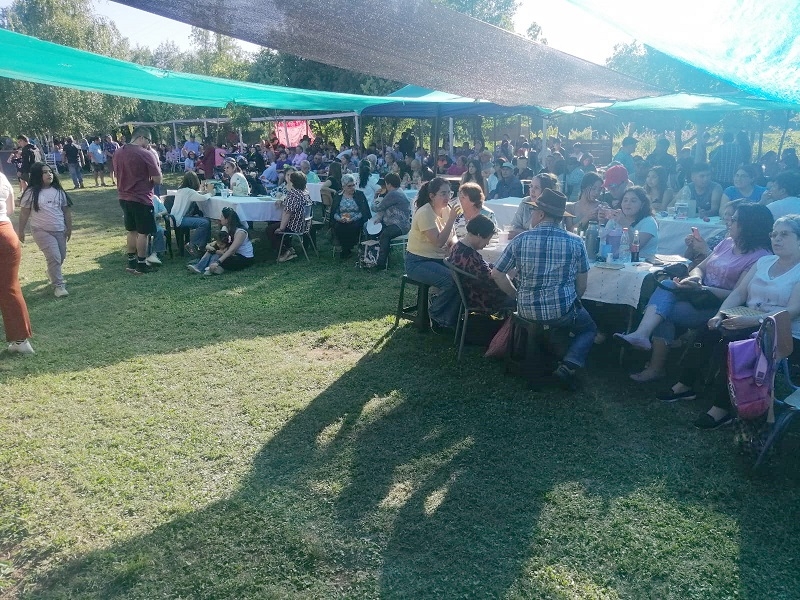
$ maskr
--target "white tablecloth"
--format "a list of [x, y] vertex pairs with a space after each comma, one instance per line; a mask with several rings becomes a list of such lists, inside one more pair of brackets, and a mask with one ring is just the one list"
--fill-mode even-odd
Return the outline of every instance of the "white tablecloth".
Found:
[[606, 269], [592, 265], [589, 272], [586, 291], [582, 299], [597, 301], [610, 304], [628, 305], [634, 308], [638, 306], [643, 282], [649, 273], [659, 270], [646, 263], [640, 263], [636, 265], [627, 265], [622, 269], [616, 270]]
[[[623, 269], [615, 270], [601, 268], [592, 264], [588, 275], [587, 288], [583, 298], [610, 304], [628, 305], [634, 308], [638, 306], [643, 281], [649, 272], [656, 271], [660, 268], [641, 262], [638, 266], [626, 265]], [[487, 262], [496, 263], [507, 244], [491, 244], [480, 252]]]
[[223, 207], [230, 207], [235, 209], [237, 214], [241, 220], [250, 222], [259, 221], [281, 221], [282, 210], [270, 196], [256, 197], [244, 197], [232, 196], [225, 198], [218, 196], [213, 196], [203, 203], [197, 202], [206, 217], [219, 220]]
[[683, 255], [686, 250], [685, 237], [691, 233], [691, 227], [697, 227], [701, 236], [706, 239], [725, 230], [725, 223], [718, 217], [712, 217], [708, 223], [698, 218], [683, 220], [677, 220], [666, 217], [658, 217], [659, 237], [658, 254]]
[[529, 198], [506, 198], [502, 199], [489, 200], [484, 203], [486, 207], [493, 211], [499, 227], [503, 227], [510, 225], [520, 203]]
[[318, 203], [322, 203], [321, 193], [322, 183], [307, 183], [306, 188], [311, 198], [312, 202]]

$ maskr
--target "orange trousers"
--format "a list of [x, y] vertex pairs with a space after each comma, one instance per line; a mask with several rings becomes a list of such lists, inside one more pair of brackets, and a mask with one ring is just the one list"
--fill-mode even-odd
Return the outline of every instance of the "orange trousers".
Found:
[[27, 308], [19, 282], [18, 275], [22, 252], [18, 237], [11, 223], [7, 221], [0, 221], [0, 311], [2, 315], [6, 338], [8, 342], [24, 340], [32, 336], [31, 326]]

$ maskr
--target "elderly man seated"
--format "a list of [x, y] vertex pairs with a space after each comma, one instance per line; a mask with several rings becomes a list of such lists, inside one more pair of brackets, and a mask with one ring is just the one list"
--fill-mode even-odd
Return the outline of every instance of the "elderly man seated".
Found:
[[[578, 236], [564, 230], [561, 226], [563, 218], [570, 215], [565, 210], [567, 199], [563, 193], [546, 188], [537, 199], [530, 201], [534, 209], [531, 218], [531, 229], [515, 237], [506, 248], [492, 271], [492, 277], [506, 294], [516, 299], [519, 317], [549, 325], [552, 330], [567, 332], [571, 335], [568, 350], [553, 373], [567, 389], [574, 388], [576, 371], [584, 366], [593, 342], [597, 328], [590, 315], [579, 301], [586, 289], [589, 267], [585, 246]], [[509, 279], [508, 272], [515, 268], [518, 272], [518, 288]]]
[[303, 160], [300, 164], [300, 170], [306, 177], [307, 183], [320, 183], [320, 179], [315, 172], [311, 170], [311, 163], [307, 160]]
[[523, 187], [520, 181], [513, 173], [513, 165], [509, 162], [503, 162], [501, 169], [501, 175], [496, 186], [490, 196], [491, 199], [499, 199], [513, 197], [518, 198], [523, 196]]

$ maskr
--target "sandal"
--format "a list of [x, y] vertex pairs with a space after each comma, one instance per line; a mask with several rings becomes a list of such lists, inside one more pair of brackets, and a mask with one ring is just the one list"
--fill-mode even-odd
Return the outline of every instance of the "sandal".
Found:
[[729, 413], [719, 419], [715, 419], [707, 413], [703, 413], [694, 422], [695, 427], [702, 430], [714, 430], [725, 425], [727, 425], [733, 422], [733, 416]]
[[644, 375], [647, 371], [646, 369], [643, 371], [638, 373], [634, 373], [629, 376], [632, 380], [640, 383], [644, 383], [654, 381], [662, 378], [666, 375], [663, 372], [659, 373]]

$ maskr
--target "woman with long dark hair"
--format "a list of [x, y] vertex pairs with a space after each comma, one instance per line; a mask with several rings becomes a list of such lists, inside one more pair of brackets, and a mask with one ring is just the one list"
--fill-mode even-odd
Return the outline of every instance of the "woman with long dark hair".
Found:
[[649, 169], [645, 182], [644, 188], [647, 195], [650, 200], [651, 206], [655, 211], [667, 210], [665, 209], [672, 202], [674, 195], [668, 184], [668, 174], [663, 166], [655, 166]]
[[237, 271], [242, 270], [252, 265], [254, 256], [253, 247], [247, 231], [244, 227], [240, 218], [233, 208], [226, 207], [221, 210], [220, 225], [226, 228], [231, 238], [231, 242], [220, 258], [218, 262], [209, 267], [210, 273], [221, 274], [227, 271]]
[[29, 185], [20, 199], [19, 240], [24, 243], [26, 225], [30, 219], [32, 236], [37, 245], [44, 255], [46, 260], [48, 277], [56, 297], [68, 296], [62, 272], [62, 268], [67, 252], [67, 241], [71, 238], [72, 228], [71, 203], [59, 180], [58, 176], [46, 163], [38, 162], [31, 166]]
[[478, 184], [482, 189], [485, 197], [487, 195], [486, 184], [481, 171], [482, 170], [480, 160], [474, 159], [468, 162], [467, 171], [462, 174], [460, 183], [461, 185], [472, 182]]
[[429, 312], [434, 330], [438, 327], [455, 327], [458, 309], [458, 292], [449, 269], [442, 260], [447, 257], [453, 244], [457, 242], [453, 229], [454, 223], [460, 212], [458, 205], [451, 208], [449, 202], [453, 195], [448, 181], [436, 176], [431, 181], [423, 183], [418, 193], [416, 203], [417, 209], [413, 216], [405, 259], [406, 272], [411, 279], [437, 287], [438, 292], [431, 302]]
[[[661, 284], [669, 289], [658, 288], [651, 297], [641, 322], [635, 331], [629, 334], [614, 334], [619, 338], [637, 348], [646, 350], [652, 347], [651, 359], [647, 368], [631, 376], [635, 381], [647, 382], [664, 376], [669, 345], [674, 340], [676, 327], [698, 328], [711, 318], [742, 277], [758, 259], [769, 254], [771, 248], [769, 235], [773, 226], [773, 219], [769, 210], [762, 205], [741, 204], [731, 219], [730, 236], [717, 245], [711, 255], [692, 270], [687, 278], [679, 281], [668, 281]], [[705, 293], [708, 299], [706, 307], [700, 308], [681, 295], [684, 290], [686, 294]]]
[[612, 211], [613, 215], [609, 220], [600, 233], [601, 238], [605, 238], [609, 231], [616, 228], [628, 228], [630, 241], [632, 241], [635, 229], [639, 231], [640, 251], [641, 261], [654, 257], [659, 242], [658, 225], [652, 214], [650, 202], [643, 187], [633, 186], [625, 191], [621, 201], [620, 209]]

